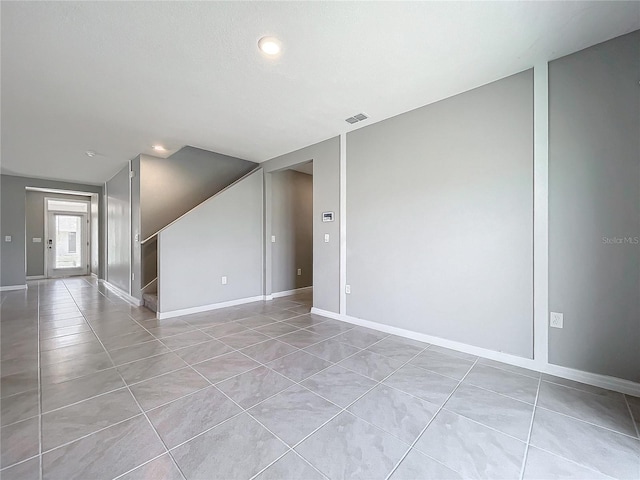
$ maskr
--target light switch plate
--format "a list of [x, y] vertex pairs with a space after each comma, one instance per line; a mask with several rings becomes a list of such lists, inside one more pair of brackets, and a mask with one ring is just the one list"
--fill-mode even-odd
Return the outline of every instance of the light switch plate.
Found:
[[5, 242], [10, 242], [12, 241], [12, 237], [10, 236], [5, 236]]
[[345, 285], [345, 292], [346, 294], [350, 294], [351, 292], [351, 286], [349, 285]]
[[221, 281], [222, 285], [226, 285], [227, 283], [227, 276], [222, 276]]
[[276, 243], [276, 236], [274, 235], [271, 236], [271, 241], [272, 243]]
[[324, 242], [327, 243], [328, 243], [330, 238], [329, 234], [325, 234], [324, 237]]
[[297, 274], [299, 277], [302, 273], [302, 270], [300, 269], [301, 268], [297, 269]]
[[550, 315], [550, 327], [562, 329], [563, 327], [563, 314], [561, 313], [555, 312], [551, 312]]

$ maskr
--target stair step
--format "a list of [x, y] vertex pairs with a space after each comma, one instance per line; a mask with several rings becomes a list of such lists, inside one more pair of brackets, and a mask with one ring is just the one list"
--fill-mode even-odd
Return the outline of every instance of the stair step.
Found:
[[145, 307], [153, 311], [153, 312], [157, 312], [157, 306], [158, 298], [157, 293], [147, 293], [143, 294], [143, 303]]

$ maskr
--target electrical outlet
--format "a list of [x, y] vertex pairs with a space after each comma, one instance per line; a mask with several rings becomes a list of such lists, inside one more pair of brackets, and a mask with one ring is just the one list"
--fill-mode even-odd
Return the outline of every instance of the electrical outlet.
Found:
[[271, 241], [272, 243], [276, 243], [276, 236], [274, 235], [271, 236]]
[[10, 242], [12, 241], [12, 237], [10, 236], [5, 236], [5, 242]]
[[324, 237], [324, 242], [327, 243], [328, 243], [330, 238], [329, 234], [325, 234]]
[[351, 286], [349, 285], [345, 285], [345, 292], [346, 294], [350, 294], [351, 292]]
[[550, 315], [550, 327], [562, 329], [563, 327], [563, 313], [551, 312]]
[[297, 269], [297, 274], [299, 277], [302, 273], [302, 269], [298, 268], [300, 269]]
[[226, 285], [227, 283], [227, 276], [222, 276], [221, 281], [222, 285]]

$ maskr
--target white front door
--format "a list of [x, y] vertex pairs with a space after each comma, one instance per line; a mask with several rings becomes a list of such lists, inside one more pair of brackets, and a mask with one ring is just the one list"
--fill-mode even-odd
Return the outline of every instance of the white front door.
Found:
[[87, 215], [68, 212], [49, 212], [48, 216], [46, 241], [47, 265], [47, 277], [59, 277], [88, 274], [88, 232]]

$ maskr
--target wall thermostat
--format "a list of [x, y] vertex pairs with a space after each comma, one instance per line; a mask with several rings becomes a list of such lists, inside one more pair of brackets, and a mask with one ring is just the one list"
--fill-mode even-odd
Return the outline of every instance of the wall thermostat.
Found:
[[325, 222], [330, 222], [334, 221], [334, 212], [323, 212], [322, 215], [322, 221]]

